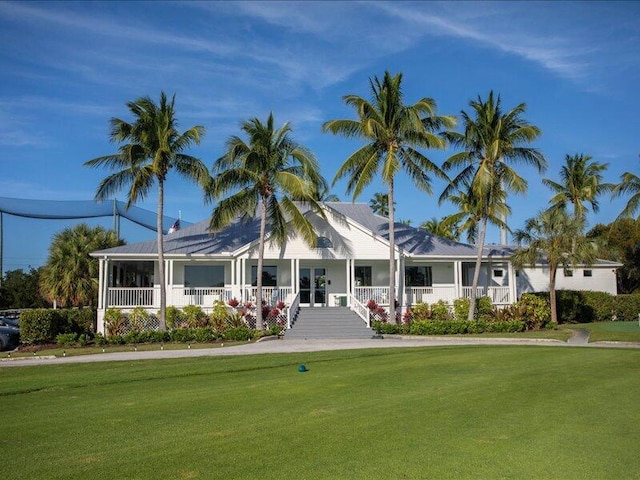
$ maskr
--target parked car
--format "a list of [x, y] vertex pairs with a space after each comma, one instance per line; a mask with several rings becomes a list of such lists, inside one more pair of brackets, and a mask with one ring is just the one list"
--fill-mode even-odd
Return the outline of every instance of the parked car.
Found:
[[10, 326], [15, 328], [19, 328], [19, 318], [16, 317], [12, 317], [0, 316], [0, 326], [4, 325], [6, 326]]
[[20, 333], [19, 329], [10, 326], [0, 325], [0, 351], [7, 350], [12, 350], [18, 347], [20, 340]]

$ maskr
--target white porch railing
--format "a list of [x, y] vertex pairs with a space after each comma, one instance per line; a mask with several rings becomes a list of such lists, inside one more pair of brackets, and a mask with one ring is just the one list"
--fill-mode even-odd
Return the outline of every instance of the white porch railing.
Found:
[[[279, 301], [285, 302], [286, 303], [292, 293], [292, 287], [262, 287], [262, 300], [268, 305], [273, 305]], [[257, 287], [249, 287], [245, 286], [243, 290], [243, 301], [256, 302]]]
[[159, 299], [160, 287], [150, 287], [146, 288], [134, 287], [109, 287], [107, 294], [107, 305], [110, 307], [136, 307], [138, 306], [159, 308]]
[[[506, 286], [507, 287], [488, 287], [485, 294], [485, 287], [477, 287], [477, 297], [488, 296], [491, 300], [494, 305], [508, 304], [512, 303], [510, 293], [510, 287]], [[472, 293], [473, 287], [463, 287], [463, 298], [470, 298]]]
[[382, 305], [389, 305], [389, 287], [355, 287], [353, 296], [358, 302], [362, 304], [366, 304], [369, 300], [374, 300], [377, 304]]
[[287, 310], [287, 329], [290, 329], [293, 321], [296, 317], [300, 308], [300, 295], [301, 294], [297, 293], [292, 300]]
[[173, 287], [166, 303], [178, 307], [183, 307], [189, 305], [197, 305], [207, 307], [212, 307], [215, 301], [220, 301], [227, 302], [232, 296], [232, 289], [224, 287], [210, 287], [202, 288], [180, 287]]
[[435, 303], [442, 300], [449, 304], [453, 304], [453, 301], [458, 298], [456, 285], [437, 285], [439, 286], [421, 287], [407, 287], [405, 295], [405, 305], [414, 305], [418, 303]]
[[350, 307], [352, 311], [353, 311], [366, 323], [367, 327], [370, 327], [370, 322], [369, 309], [359, 301], [357, 299], [354, 295], [350, 295]]

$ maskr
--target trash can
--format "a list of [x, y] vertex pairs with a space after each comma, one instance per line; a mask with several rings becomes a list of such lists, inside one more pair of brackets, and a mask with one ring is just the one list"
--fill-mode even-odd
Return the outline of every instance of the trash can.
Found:
[[340, 296], [338, 297], [339, 301], [339, 306], [344, 307], [348, 306], [347, 305], [347, 296]]

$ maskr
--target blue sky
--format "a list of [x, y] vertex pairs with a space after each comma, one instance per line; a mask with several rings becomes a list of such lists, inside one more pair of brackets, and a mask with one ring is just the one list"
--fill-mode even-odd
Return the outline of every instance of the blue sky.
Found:
[[[639, 169], [640, 2], [258, 2], [0, 2], [0, 196], [52, 200], [92, 199], [97, 185], [107, 172], [82, 166], [86, 160], [117, 151], [108, 138], [108, 121], [112, 116], [128, 119], [125, 103], [147, 95], [157, 99], [161, 90], [177, 94], [177, 114], [182, 129], [202, 124], [207, 130], [203, 143], [191, 151], [209, 166], [221, 155], [228, 135], [238, 134], [240, 121], [255, 117], [263, 119], [273, 110], [277, 123], [291, 122], [294, 138], [317, 154], [324, 175], [330, 182], [339, 166], [360, 143], [320, 132], [323, 121], [354, 116], [340, 98], [347, 93], [368, 96], [368, 78], [402, 71], [405, 102], [412, 103], [424, 96], [436, 99], [439, 113], [456, 115], [467, 109], [469, 101], [494, 89], [508, 108], [522, 102], [527, 104], [526, 118], [544, 132], [536, 144], [550, 163], [545, 176], [556, 180], [565, 155], [583, 153], [608, 164], [607, 181], [618, 182], [621, 172]], [[42, 265], [52, 234], [71, 224], [61, 221], [23, 219], [4, 215], [4, 270]], [[452, 207], [436, 203], [444, 184], [434, 181], [432, 197], [420, 192], [402, 175], [397, 182], [397, 217], [414, 223], [451, 213]], [[209, 216], [212, 206], [204, 205], [201, 191], [173, 176], [166, 187], [166, 214], [197, 222]], [[551, 195], [534, 170], [521, 169], [530, 186], [526, 196], [509, 197], [513, 213], [508, 222], [516, 229], [545, 206]], [[590, 216], [591, 224], [612, 221], [622, 209], [624, 200], [601, 199], [600, 213]], [[152, 238], [153, 233], [123, 221], [123, 236], [130, 242]], [[384, 186], [374, 182], [357, 201], [366, 202]], [[427, 152], [439, 164], [453, 151]], [[347, 200], [344, 182], [338, 182], [332, 192]], [[155, 196], [138, 205], [155, 211]], [[498, 233], [491, 231], [487, 242], [498, 242]], [[110, 226], [110, 218], [88, 223]]]

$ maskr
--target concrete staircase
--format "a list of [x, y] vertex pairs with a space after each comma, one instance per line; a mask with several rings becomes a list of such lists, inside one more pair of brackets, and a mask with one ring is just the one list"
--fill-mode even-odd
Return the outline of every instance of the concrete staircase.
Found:
[[297, 319], [290, 330], [286, 330], [285, 339], [371, 339], [375, 333], [369, 328], [367, 328], [363, 320], [348, 308], [344, 307], [316, 307], [312, 308], [306, 307], [302, 307], [299, 312]]

